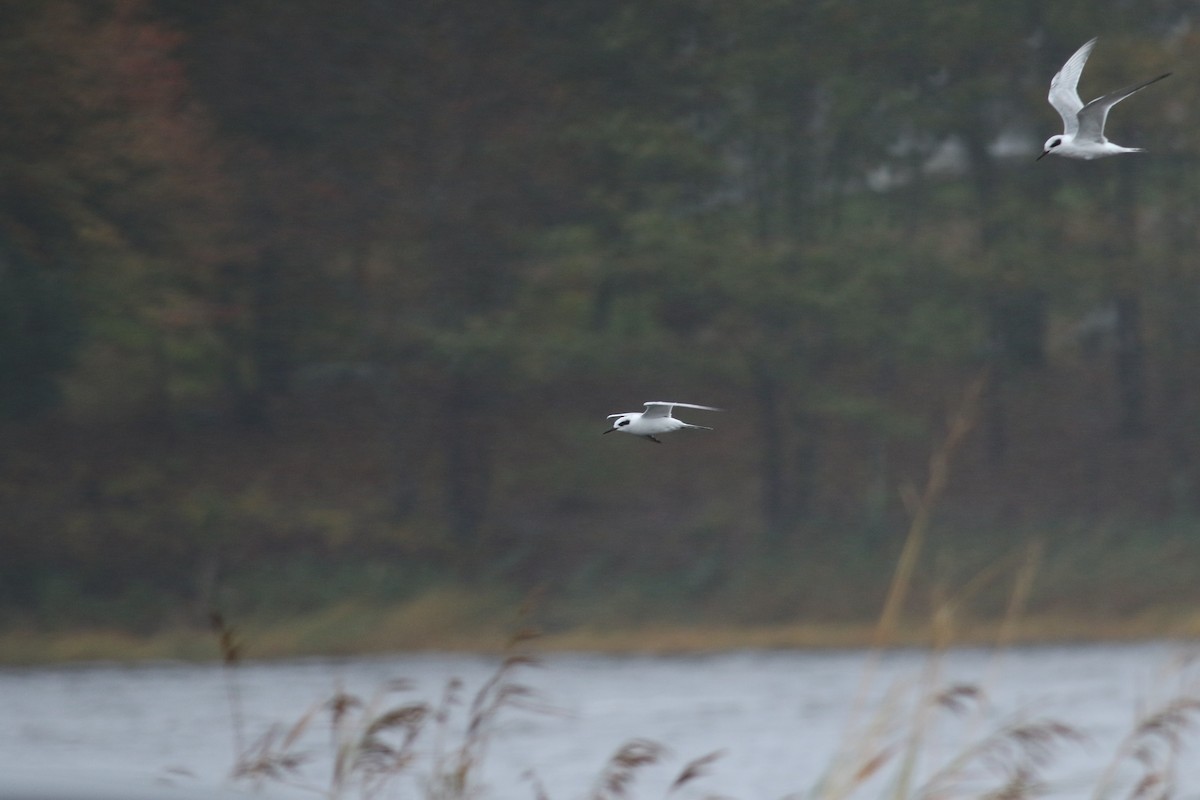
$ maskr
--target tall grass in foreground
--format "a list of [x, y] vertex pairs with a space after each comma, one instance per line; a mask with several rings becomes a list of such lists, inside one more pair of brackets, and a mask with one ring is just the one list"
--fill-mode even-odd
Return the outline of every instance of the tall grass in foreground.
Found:
[[[1064, 750], [1089, 742], [1085, 733], [1068, 722], [1043, 716], [1015, 714], [998, 722], [986, 722], [991, 707], [985, 686], [973, 683], [932, 684], [933, 667], [911, 684], [898, 684], [854, 725], [818, 780], [781, 800], [845, 800], [849, 798], [1014, 800], [1050, 796], [1064, 787], [1100, 800], [1163, 800], [1177, 795], [1176, 773], [1188, 733], [1200, 722], [1200, 681], [1186, 680], [1144, 712], [1112, 753], [1101, 760], [1089, 786], [1054, 786], [1046, 776]], [[537, 660], [516, 645], [501, 658], [493, 674], [472, 692], [458, 679], [449, 679], [435, 699], [414, 698], [414, 687], [403, 679], [387, 682], [370, 697], [336, 690], [289, 723], [273, 725], [248, 742], [235, 761], [231, 778], [257, 788], [277, 784], [308, 789], [331, 799], [398, 797], [428, 800], [484, 800], [488, 795], [480, 776], [490, 748], [512, 712], [557, 713], [524, 679]], [[682, 764], [665, 790], [639, 791], [638, 777], [650, 766], [668, 764], [673, 757], [665, 743], [634, 737], [618, 747], [587, 785], [576, 788], [567, 799], [610, 800], [645, 797], [703, 796], [704, 776], [721, 768], [721, 752], [707, 753]], [[525, 773], [530, 800], [555, 800], [533, 771]], [[946, 728], [953, 723], [954, 744], [947, 749]]]
[[[894, 639], [934, 509], [949, 478], [952, 456], [971, 430], [986, 377], [972, 382], [949, 422], [946, 438], [932, 456], [924, 491], [906, 493], [912, 519], [876, 630], [872, 652], [841, 743], [818, 781], [787, 796], [786, 800], [844, 800], [867, 797], [895, 800], [1020, 800], [1054, 794], [1046, 773], [1062, 750], [1086, 742], [1086, 734], [1065, 720], [1017, 714], [997, 724], [984, 719], [990, 706], [985, 682], [945, 684], [940, 675], [943, 654], [954, 639], [957, 612], [983, 587], [1013, 572], [1014, 579], [996, 648], [1008, 645], [1033, 583], [1042, 550], [1034, 543], [1009, 562], [998, 562], [954, 592], [940, 591], [933, 605], [933, 645], [922, 675], [911, 685], [895, 685], [872, 709], [866, 706], [880, 655]], [[458, 678], [449, 680], [437, 700], [410, 700], [413, 687], [402, 679], [386, 684], [369, 698], [338, 691], [305, 711], [292, 724], [272, 726], [251, 742], [245, 735], [235, 674], [243, 646], [219, 615], [212, 618], [225, 665], [237, 756], [232, 777], [259, 787], [271, 781], [313, 789], [331, 799], [395, 796], [450, 800], [486, 797], [478, 775], [502, 720], [513, 711], [556, 713], [520, 676], [539, 662], [527, 649], [534, 635], [523, 631], [512, 638], [494, 673], [472, 695]], [[1145, 709], [1122, 742], [1102, 764], [1087, 793], [1096, 800], [1163, 800], [1175, 796], [1177, 771], [1187, 734], [1200, 722], [1200, 681], [1190, 678], [1189, 663], [1177, 668], [1182, 679], [1174, 690]], [[619, 747], [599, 771], [585, 796], [592, 800], [633, 798], [639, 772], [670, 757], [667, 747], [660, 743], [635, 737]], [[667, 798], [687, 787], [695, 791], [708, 770], [719, 768], [720, 751], [687, 761], [664, 792]], [[331, 737], [324, 750], [325, 777], [313, 776], [317, 763], [308, 733], [321, 720], [327, 721]], [[947, 749], [935, 734], [947, 718], [958, 724], [954, 745]], [[551, 800], [537, 774], [526, 773], [531, 800]]]
[[[310, 707], [289, 725], [273, 725], [238, 752], [231, 778], [260, 788], [270, 782], [314, 790], [330, 798], [374, 798], [401, 782], [427, 800], [463, 800], [481, 796], [476, 778], [501, 718], [514, 709], [549, 715], [557, 711], [518, 678], [518, 673], [539, 663], [523, 647], [533, 635], [522, 631], [512, 638], [497, 669], [469, 698], [462, 680], [450, 678], [437, 701], [402, 700], [414, 688], [402, 678], [385, 684], [370, 698], [339, 691]], [[599, 772], [590, 796], [594, 800], [617, 800], [628, 796], [639, 769], [662, 761], [669, 751], [661, 744], [645, 739], [633, 739], [618, 748]], [[316, 758], [306, 734], [323, 719], [330, 725], [329, 772], [324, 781], [309, 774]], [[712, 753], [685, 764], [671, 785], [668, 795], [700, 778], [719, 754]], [[239, 659], [232, 630], [218, 617], [213, 618], [227, 669], [236, 668]], [[243, 740], [238, 693], [230, 692], [236, 742]], [[527, 774], [532, 799], [545, 800], [549, 797], [536, 774]]]

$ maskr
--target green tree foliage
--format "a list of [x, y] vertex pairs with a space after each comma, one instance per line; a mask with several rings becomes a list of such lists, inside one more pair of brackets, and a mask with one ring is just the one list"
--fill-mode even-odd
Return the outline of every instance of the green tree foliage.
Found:
[[[79, 365], [84, 374], [98, 366], [121, 383], [120, 393], [165, 401], [174, 390], [170, 373], [208, 349], [214, 322], [213, 273], [234, 247], [226, 180], [202, 113], [189, 95], [183, 69], [171, 56], [180, 36], [148, 18], [143, 3], [6, 2], [5, 46], [0, 51], [0, 79], [8, 118], [1, 135], [5, 177], [0, 219], [14, 292], [26, 292], [26, 349], [46, 351], [42, 379], [64, 368], [66, 342], [94, 349]], [[114, 385], [102, 402], [121, 405]]]
[[58, 398], [57, 375], [72, 363], [79, 332], [64, 277], [31, 261], [19, 250], [0, 251], [0, 363], [0, 418], [9, 419], [26, 417], [53, 405]]

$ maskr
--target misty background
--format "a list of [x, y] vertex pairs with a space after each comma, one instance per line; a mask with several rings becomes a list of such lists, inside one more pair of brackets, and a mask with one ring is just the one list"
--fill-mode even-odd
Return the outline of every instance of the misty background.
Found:
[[[204, 626], [209, 610], [266, 621], [357, 610], [424, 603], [425, 623], [387, 631], [389, 648], [486, 619], [537, 591], [541, 627], [864, 621], [877, 613], [933, 452], [972, 381], [983, 381], [969, 436], [953, 460], [914, 603], [1039, 543], [1043, 553], [1030, 613], [1075, 620], [1138, 621], [1145, 633], [1193, 623], [1200, 538], [1200, 290], [1196, 6], [1185, 2], [825, 2], [666, 0], [411, 0], [184, 2], [178, 0], [0, 1], [0, 539], [0, 626], [10, 631], [113, 628], [140, 634]], [[1115, 107], [1106, 133], [1147, 153], [1089, 162], [1034, 158], [1062, 123], [1045, 99], [1051, 76], [1083, 42], [1100, 36], [1079, 88], [1085, 100], [1170, 70], [1175, 75]], [[728, 408], [679, 416], [715, 428], [650, 442], [601, 435], [609, 413], [639, 410], [650, 399]], [[1002, 614], [1006, 589], [981, 593], [977, 614]], [[316, 632], [281, 649], [321, 649]]]

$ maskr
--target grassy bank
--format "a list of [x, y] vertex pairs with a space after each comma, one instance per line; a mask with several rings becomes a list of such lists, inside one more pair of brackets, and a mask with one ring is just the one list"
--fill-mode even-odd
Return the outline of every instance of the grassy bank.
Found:
[[436, 569], [437, 559], [290, 557], [213, 577], [173, 593], [141, 586], [99, 602], [63, 579], [51, 582], [33, 608], [0, 616], [0, 663], [36, 663], [85, 660], [206, 659], [219, 657], [207, 620], [215, 612], [236, 626], [247, 657], [270, 658], [425, 650], [498, 651], [518, 625], [540, 631], [542, 647], [553, 650], [688, 652], [742, 648], [843, 647], [924, 644], [1195, 638], [1200, 635], [1200, 589], [1193, 566], [1200, 561], [1200, 517], [1155, 523], [1117, 518], [987, 528], [953, 513], [932, 520], [951, 478], [950, 459], [971, 428], [971, 413], [983, 384], [975, 383], [930, 461], [925, 485], [906, 494], [910, 524], [902, 537], [839, 536], [832, 528], [819, 537], [781, 545], [736, 547], [727, 540], [684, 549], [667, 559], [662, 552], [629, 553], [599, 550], [553, 570], [525, 571], [518, 561], [493, 560], [466, 570]]
[[[501, 651], [512, 629], [516, 606], [492, 594], [475, 596], [439, 590], [404, 604], [384, 608], [349, 602], [301, 617], [274, 620], [246, 619], [234, 623], [248, 659], [271, 659], [304, 656], [336, 656], [412, 651]], [[875, 621], [801, 621], [739, 624], [650, 620], [623, 625], [581, 624], [545, 632], [539, 639], [539, 649], [549, 651], [687, 653], [750, 649], [870, 647], [878, 629]], [[209, 661], [221, 657], [213, 633], [201, 625], [182, 625], [145, 633], [100, 626], [47, 631], [18, 626], [0, 633], [0, 664], [17, 665], [98, 661], [135, 662], [153, 660]], [[966, 617], [954, 621], [953, 641], [957, 644], [986, 644], [1005, 638], [1017, 643], [1031, 643], [1200, 638], [1200, 610], [1185, 605], [1144, 609], [1128, 616], [1091, 615], [1076, 611], [1031, 613], [1014, 622]], [[891, 644], [923, 646], [932, 644], [940, 634], [935, 622], [917, 617], [902, 620], [888, 633]]]
[[[690, 652], [745, 648], [871, 646], [889, 602], [889, 643], [924, 644], [937, 635], [962, 643], [995, 641], [1001, 633], [1012, 641], [1032, 642], [1200, 637], [1200, 586], [1193, 577], [1200, 550], [1189, 526], [1138, 527], [1109, 521], [1102, 526], [1042, 528], [1046, 536], [976, 532], [966, 537], [958, 526], [931, 531], [906, 575], [897, 575], [906, 553], [897, 547], [869, 553], [851, 548], [811, 548], [736, 562], [698, 553], [690, 563], [642, 569], [594, 564], [532, 589], [501, 571], [469, 579], [426, 572], [416, 579], [411, 567], [383, 563], [279, 564], [270, 575], [257, 571], [231, 577], [204, 600], [138, 593], [105, 599], [58, 592], [40, 608], [0, 616], [0, 664], [159, 659], [209, 660], [219, 656], [208, 623], [209, 611], [220, 611], [237, 629], [250, 659], [426, 650], [495, 651], [518, 623], [542, 631], [541, 647], [553, 650]], [[1013, 594], [1019, 590], [1021, 608], [1013, 610]], [[888, 588], [903, 585], [902, 598]]]

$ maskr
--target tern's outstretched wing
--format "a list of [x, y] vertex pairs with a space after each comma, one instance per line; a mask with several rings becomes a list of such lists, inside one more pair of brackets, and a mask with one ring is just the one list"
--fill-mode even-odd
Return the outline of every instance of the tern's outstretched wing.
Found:
[[647, 418], [670, 417], [673, 407], [682, 407], [702, 410], [719, 411], [723, 409], [701, 405], [678, 402], [656, 401], [645, 402], [646, 411], [643, 416]]
[[1051, 80], [1048, 100], [1062, 118], [1064, 125], [1064, 133], [1068, 136], [1075, 134], [1079, 126], [1077, 115], [1084, 105], [1078, 94], [1077, 86], [1084, 66], [1097, 40], [1093, 38], [1078, 49]]
[[1109, 110], [1117, 103], [1151, 84], [1168, 77], [1171, 73], [1167, 73], [1139, 84], [1106, 94], [1087, 103], [1077, 114], [1078, 124], [1078, 130], [1076, 137], [1080, 140], [1101, 143], [1105, 140], [1103, 132]]

